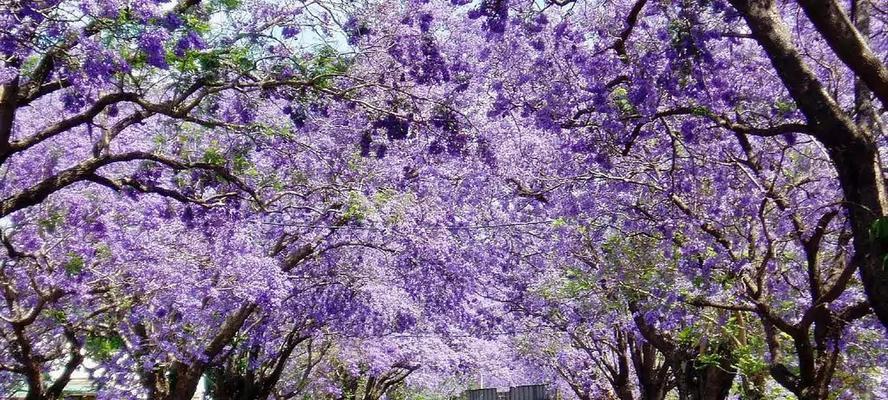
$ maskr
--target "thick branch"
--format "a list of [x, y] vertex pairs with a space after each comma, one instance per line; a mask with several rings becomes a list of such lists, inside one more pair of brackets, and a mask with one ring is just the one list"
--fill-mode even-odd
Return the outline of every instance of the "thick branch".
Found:
[[107, 107], [113, 104], [125, 101], [134, 101], [138, 100], [138, 96], [133, 93], [112, 93], [99, 98], [91, 107], [81, 113], [74, 116], [58, 122], [29, 137], [11, 143], [7, 152], [0, 153], [0, 162], [6, 159], [10, 154], [25, 150], [45, 140], [83, 124], [90, 122]]
[[72, 330], [66, 328], [64, 334], [67, 340], [69, 348], [69, 358], [60, 374], [49, 387], [46, 392], [46, 396], [51, 399], [61, 396], [62, 391], [69, 382], [74, 371], [80, 366], [84, 359], [84, 357], [81, 353], [82, 346]]
[[676, 350], [676, 344], [668, 337], [659, 332], [646, 321], [636, 301], [629, 301], [628, 306], [633, 315], [633, 319], [637, 328], [644, 338], [660, 351], [665, 354], [670, 354]]
[[884, 106], [888, 106], [888, 70], [875, 53], [871, 50], [862, 34], [856, 29], [844, 11], [835, 0], [797, 0], [814, 25], [832, 49], [845, 64], [856, 74], [881, 101]]
[[626, 48], [626, 42], [631, 34], [638, 21], [638, 16], [647, 2], [647, 0], [637, 0], [627, 16], [626, 21], [626, 25], [613, 45], [614, 49], [620, 57], [623, 62], [628, 62], [628, 56]]
[[141, 160], [154, 161], [164, 165], [174, 170], [197, 169], [208, 170], [235, 184], [241, 189], [249, 193], [255, 198], [255, 193], [248, 187], [235, 177], [224, 167], [206, 163], [187, 163], [160, 155], [146, 152], [136, 151], [125, 153], [94, 158], [84, 161], [77, 165], [62, 171], [18, 193], [0, 201], [0, 216], [5, 216], [11, 213], [40, 203], [50, 195], [75, 183], [87, 180], [100, 168], [114, 163]]
[[15, 117], [15, 111], [17, 107], [17, 95], [19, 88], [19, 78], [17, 77], [10, 82], [0, 85], [0, 155], [8, 150], [8, 142], [11, 135]]

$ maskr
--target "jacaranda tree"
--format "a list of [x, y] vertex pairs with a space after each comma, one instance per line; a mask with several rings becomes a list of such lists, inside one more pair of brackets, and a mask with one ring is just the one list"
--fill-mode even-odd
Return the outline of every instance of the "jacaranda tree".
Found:
[[0, 267], [0, 390], [31, 400], [59, 399], [75, 370], [88, 370], [101, 398], [190, 399], [202, 386], [214, 399], [398, 398], [484, 383], [485, 368], [501, 376], [485, 381], [512, 384], [551, 380], [579, 398], [662, 399], [673, 393], [683, 399], [761, 399], [786, 394], [802, 399], [866, 398], [883, 386], [888, 299], [886, 192], [881, 157], [888, 90], [888, 11], [876, 1], [659, 0], [449, 0], [359, 1], [193, 0], [171, 1], [15, 0], [0, 5], [0, 238], [4, 249]]

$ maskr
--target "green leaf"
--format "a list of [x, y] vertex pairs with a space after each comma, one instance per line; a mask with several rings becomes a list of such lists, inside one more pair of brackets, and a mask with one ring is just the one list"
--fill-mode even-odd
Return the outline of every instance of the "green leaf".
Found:
[[230, 10], [239, 7], [240, 3], [241, 3], [240, 0], [220, 0], [219, 3], [220, 3], [225, 7]]
[[203, 162], [213, 165], [217, 166], [221, 166], [225, 165], [226, 160], [223, 154], [216, 148], [208, 148], [205, 152], [202, 158]]
[[67, 321], [67, 317], [65, 312], [61, 310], [53, 310], [51, 309], [46, 312], [47, 316], [54, 321], [58, 323], [63, 323]]
[[564, 217], [560, 217], [556, 219], [551, 222], [553, 228], [558, 228], [563, 227], [567, 225], [567, 221]]
[[102, 335], [89, 335], [86, 339], [85, 344], [85, 348], [90, 357], [99, 360], [106, 360], [110, 358], [124, 346], [123, 338], [116, 334], [111, 334], [106, 336]]
[[702, 354], [697, 357], [695, 365], [697, 369], [701, 369], [705, 368], [709, 366], [719, 366], [722, 358], [719, 354], [715, 353], [711, 353], [709, 354]]
[[678, 341], [683, 344], [690, 345], [696, 343], [697, 339], [697, 333], [694, 328], [689, 326], [678, 332], [677, 337]]
[[870, 228], [870, 235], [872, 240], [879, 243], [884, 243], [888, 242], [888, 217], [881, 217], [874, 221]]
[[237, 173], [242, 173], [246, 171], [252, 167], [252, 163], [250, 161], [245, 155], [240, 154], [235, 156], [233, 160], [233, 170]]
[[708, 116], [712, 116], [714, 114], [711, 110], [706, 107], [702, 106], [696, 106], [692, 108], [692, 112], [694, 115], [708, 117]]
[[38, 224], [44, 231], [48, 233], [52, 233], [56, 231], [64, 219], [63, 215], [57, 211], [47, 217], [39, 220]]
[[366, 199], [363, 195], [356, 191], [349, 192], [349, 197], [343, 215], [345, 219], [359, 222], [365, 220], [370, 210], [366, 205]]
[[794, 102], [789, 101], [785, 101], [779, 100], [775, 102], [774, 106], [778, 113], [785, 115], [795, 111], [796, 107]]
[[69, 262], [65, 263], [64, 268], [67, 274], [72, 275], [77, 275], [81, 273], [85, 264], [83, 258], [79, 255], [71, 253], [69, 256]]
[[220, 56], [218, 52], [208, 52], [204, 53], [197, 53], [196, 56], [197, 62], [200, 66], [201, 70], [206, 71], [215, 71], [219, 69], [221, 65]]

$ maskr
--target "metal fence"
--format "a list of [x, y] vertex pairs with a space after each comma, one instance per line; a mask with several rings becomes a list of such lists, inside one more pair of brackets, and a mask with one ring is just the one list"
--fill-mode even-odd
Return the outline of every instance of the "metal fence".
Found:
[[490, 388], [486, 389], [481, 389], [471, 390], [467, 391], [467, 400], [497, 400], [497, 390], [494, 388]]
[[556, 400], [557, 396], [552, 393], [548, 390], [547, 385], [526, 385], [524, 386], [511, 387], [507, 392], [497, 392], [495, 388], [490, 388], [471, 390], [466, 391], [465, 399], [468, 400]]
[[509, 400], [551, 400], [546, 385], [529, 385], [525, 386], [512, 387], [509, 391]]

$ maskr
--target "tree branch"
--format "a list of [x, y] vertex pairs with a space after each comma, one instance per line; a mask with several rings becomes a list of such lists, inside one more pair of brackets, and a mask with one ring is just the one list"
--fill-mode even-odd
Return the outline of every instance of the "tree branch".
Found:
[[844, 11], [835, 0], [798, 0], [798, 2], [809, 18], [834, 52], [868, 87], [880, 100], [884, 106], [888, 106], [888, 70], [877, 55], [873, 53], [862, 34], [856, 29]]

